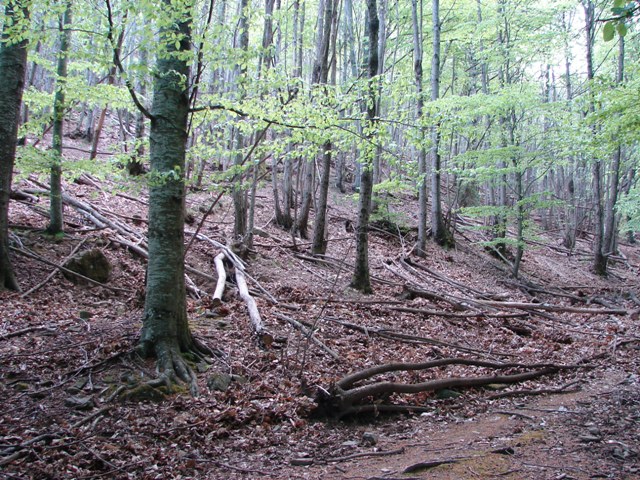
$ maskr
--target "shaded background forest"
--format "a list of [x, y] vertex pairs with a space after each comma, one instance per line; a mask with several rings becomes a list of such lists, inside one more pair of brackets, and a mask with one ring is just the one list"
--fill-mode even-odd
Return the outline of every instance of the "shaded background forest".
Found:
[[[179, 9], [194, 9], [186, 63], [191, 66], [191, 77], [184, 79], [189, 98], [187, 159], [184, 174], [189, 189], [232, 193], [235, 211], [234, 240], [251, 246], [256, 185], [271, 182], [275, 200], [275, 222], [303, 237], [313, 237], [314, 253], [326, 250], [326, 207], [329, 181], [343, 192], [359, 192], [362, 166], [372, 174], [374, 219], [420, 229], [416, 251], [419, 255], [428, 235], [447, 245], [460, 213], [481, 219], [488, 246], [510, 263], [516, 277], [526, 240], [535, 238], [536, 230], [561, 231], [565, 247], [572, 249], [577, 235], [594, 235], [594, 268], [605, 274], [607, 256], [616, 251], [616, 232], [631, 236], [637, 220], [635, 129], [637, 125], [637, 40], [620, 21], [617, 29], [625, 34], [605, 43], [601, 31], [606, 20], [614, 17], [610, 2], [461, 1], [449, 2], [378, 2], [378, 45], [369, 45], [366, 5], [347, 1], [249, 3], [222, 1], [160, 9], [149, 3], [33, 2], [29, 29], [29, 60], [21, 123], [17, 167], [18, 179], [52, 170], [75, 179], [84, 171], [100, 176], [144, 173], [148, 148], [148, 116], [156, 59], [164, 55], [156, 33]], [[406, 218], [395, 209], [396, 193], [417, 192], [416, 217]], [[64, 136], [86, 140], [83, 156], [69, 159], [52, 152], [65, 151]], [[101, 150], [105, 120], [117, 123], [120, 141]], [[53, 133], [61, 145], [43, 145], [43, 135], [58, 124], [63, 136]], [[377, 54], [375, 76], [368, 75], [368, 56], [373, 48]], [[313, 207], [316, 219], [310, 233], [309, 213]]]

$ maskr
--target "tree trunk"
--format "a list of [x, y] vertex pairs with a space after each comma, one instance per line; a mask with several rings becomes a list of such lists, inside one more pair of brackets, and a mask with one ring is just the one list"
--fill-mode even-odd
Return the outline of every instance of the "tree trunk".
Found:
[[[440, 136], [440, 124], [432, 126], [431, 137], [432, 142], [431, 153], [431, 225], [433, 239], [439, 246], [449, 247], [453, 243], [453, 239], [450, 233], [446, 229], [442, 210], [441, 189], [441, 157], [439, 152]], [[440, 35], [441, 29], [439, 13], [439, 0], [432, 0], [433, 52], [431, 70], [431, 101], [437, 101], [440, 95]]]
[[[164, 46], [166, 54], [158, 58], [154, 86], [150, 139], [151, 174], [156, 181], [151, 183], [149, 190], [149, 208], [147, 290], [144, 309], [143, 328], [140, 341], [140, 351], [147, 356], [155, 354], [159, 368], [167, 382], [171, 382], [178, 378], [193, 383], [193, 373], [180, 355], [186, 352], [209, 353], [192, 338], [187, 319], [184, 269], [184, 217], [185, 195], [184, 174], [189, 102], [188, 90], [184, 88], [184, 81], [189, 78], [190, 71], [186, 54], [189, 50], [191, 42], [191, 17], [182, 15], [179, 20], [167, 23], [160, 33], [160, 41]], [[164, 4], [169, 6], [171, 0], [164, 0]], [[177, 46], [174, 38], [180, 38]]]
[[[371, 142], [367, 142], [362, 150], [362, 168], [358, 225], [356, 233], [356, 261], [354, 273], [351, 283], [352, 287], [364, 293], [372, 293], [368, 257], [368, 233], [373, 184], [373, 162], [376, 152], [376, 148]], [[378, 70], [378, 39], [379, 25], [377, 11], [376, 0], [367, 0], [367, 7], [368, 15], [366, 28], [367, 32], [369, 49], [368, 56], [368, 91], [369, 97], [367, 102], [367, 135], [370, 140], [375, 138], [377, 126], [377, 87], [374, 80]]]
[[427, 190], [427, 160], [426, 151], [423, 144], [426, 134], [425, 128], [421, 124], [423, 120], [424, 99], [423, 96], [423, 79], [422, 18], [422, 2], [420, 2], [420, 8], [418, 10], [418, 0], [412, 0], [413, 39], [414, 49], [414, 76], [416, 87], [417, 98], [416, 105], [416, 119], [420, 130], [418, 152], [418, 202], [419, 206], [418, 221], [418, 236], [416, 248], [416, 255], [420, 257], [424, 257], [425, 253], [427, 234], [428, 199]]
[[[312, 253], [317, 254], [326, 254], [327, 243], [326, 236], [328, 193], [330, 179], [332, 152], [332, 140], [327, 140], [322, 145], [320, 154], [322, 169], [319, 187], [319, 197], [316, 211], [312, 244]], [[325, 92], [328, 79], [329, 65], [329, 55], [332, 36], [332, 31], [337, 13], [337, 9], [334, 0], [325, 0], [324, 10], [321, 15], [323, 26], [321, 32], [318, 32], [317, 47], [318, 56], [315, 62], [312, 83], [324, 86]]]
[[[614, 254], [616, 249], [616, 237], [617, 233], [616, 222], [616, 206], [618, 198], [619, 185], [620, 181], [620, 170], [622, 154], [622, 150], [620, 145], [618, 145], [613, 156], [610, 172], [607, 202], [605, 206], [604, 233], [604, 250], [606, 255]], [[619, 37], [619, 43], [618, 66], [616, 80], [618, 84], [622, 84], [624, 77], [624, 62], [625, 48], [624, 37]]]
[[0, 47], [0, 290], [4, 289], [19, 290], [19, 286], [12, 267], [9, 256], [8, 229], [8, 209], [16, 151], [21, 102], [24, 86], [27, 61], [27, 47], [28, 41], [25, 37], [16, 42], [10, 42], [11, 34], [17, 25], [19, 33], [24, 33], [29, 26], [29, 11], [26, 3], [19, 0], [9, 0], [5, 7], [5, 20]]
[[[594, 253], [594, 257], [592, 266], [593, 270], [597, 275], [606, 276], [608, 259], [605, 251], [604, 238], [605, 231], [604, 226], [603, 183], [603, 170], [602, 161], [597, 157], [593, 162], [592, 169], [593, 189], [595, 208], [594, 242], [593, 247]], [[593, 49], [595, 37], [595, 4], [590, 0], [586, 0], [583, 4], [585, 12], [585, 19], [587, 74], [587, 78], [590, 84], [594, 78], [593, 55]], [[595, 110], [594, 99], [591, 97], [589, 108], [592, 113]], [[595, 125], [591, 127], [595, 134]], [[588, 89], [592, 89], [591, 84]]]
[[50, 217], [47, 232], [53, 236], [63, 232], [62, 178], [62, 156], [63, 128], [66, 105], [65, 104], [65, 94], [71, 32], [69, 28], [71, 21], [71, 12], [72, 4], [68, 0], [64, 13], [59, 20], [60, 44], [57, 68], [56, 89], [54, 97], [52, 140], [53, 157], [50, 172]]

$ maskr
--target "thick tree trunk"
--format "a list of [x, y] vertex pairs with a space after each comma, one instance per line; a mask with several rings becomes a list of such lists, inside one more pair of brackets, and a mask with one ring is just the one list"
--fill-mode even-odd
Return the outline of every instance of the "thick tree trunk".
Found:
[[[166, 49], [166, 54], [158, 58], [155, 77], [150, 135], [150, 154], [152, 182], [149, 191], [149, 205], [147, 291], [146, 295], [140, 349], [143, 354], [157, 356], [159, 369], [169, 383], [177, 378], [193, 382], [193, 374], [180, 355], [184, 352], [208, 353], [192, 338], [187, 319], [184, 268], [184, 205], [185, 193], [184, 174], [189, 102], [188, 92], [185, 88], [184, 81], [189, 78], [190, 70], [184, 53], [190, 50], [191, 18], [182, 18], [161, 31], [161, 41]], [[177, 50], [175, 38], [180, 38]]]
[[[373, 160], [376, 152], [375, 146], [368, 142], [363, 149], [363, 154], [358, 225], [356, 233], [356, 261], [354, 273], [351, 283], [352, 287], [365, 293], [372, 293], [368, 257], [368, 237], [369, 219], [371, 211], [371, 205], [373, 185]], [[369, 83], [368, 87], [369, 97], [367, 104], [367, 120], [368, 126], [367, 130], [369, 138], [374, 138], [377, 125], [377, 106], [375, 77], [378, 70], [378, 39], [379, 25], [377, 11], [376, 0], [367, 0], [368, 17], [367, 22], [367, 31], [369, 48], [368, 63], [368, 73]]]
[[27, 58], [27, 39], [24, 38], [17, 42], [11, 42], [9, 30], [18, 26], [18, 32], [23, 32], [28, 28], [29, 14], [27, 3], [19, 0], [9, 0], [5, 7], [5, 22], [0, 45], [0, 290], [4, 289], [19, 290], [19, 285], [16, 279], [9, 257], [8, 230], [8, 209], [16, 151], [20, 109], [24, 87]]
[[50, 172], [50, 217], [47, 232], [53, 235], [63, 232], [62, 178], [62, 145], [64, 117], [66, 108], [65, 101], [65, 94], [70, 41], [71, 7], [70, 0], [66, 5], [65, 11], [59, 21], [60, 45], [57, 68], [56, 90], [54, 97], [52, 140], [53, 157]]

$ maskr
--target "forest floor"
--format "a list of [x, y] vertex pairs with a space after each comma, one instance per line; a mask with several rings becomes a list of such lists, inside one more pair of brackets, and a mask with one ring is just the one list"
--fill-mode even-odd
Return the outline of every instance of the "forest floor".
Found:
[[[194, 335], [225, 354], [210, 365], [196, 365], [200, 395], [176, 394], [166, 397], [140, 387], [155, 375], [154, 363], [132, 355], [141, 326], [146, 261], [116, 242], [113, 228], [96, 229], [89, 219], [67, 205], [67, 232], [62, 240], [45, 237], [47, 200], [12, 202], [10, 213], [14, 248], [12, 257], [23, 293], [0, 292], [0, 478], [125, 478], [148, 479], [200, 478], [351, 479], [535, 479], [640, 478], [640, 325], [638, 321], [640, 246], [622, 244], [607, 279], [590, 274], [589, 240], [582, 237], [572, 252], [565, 251], [558, 239], [542, 235], [526, 251], [520, 280], [511, 279], [507, 266], [486, 253], [478, 243], [481, 235], [459, 223], [455, 249], [445, 251], [431, 244], [424, 260], [410, 254], [415, 232], [372, 229], [370, 250], [374, 295], [364, 296], [349, 288], [355, 238], [349, 227], [356, 222], [353, 197], [331, 192], [329, 249], [324, 262], [312, 259], [307, 241], [294, 238], [274, 225], [271, 194], [264, 190], [258, 197], [255, 247], [247, 268], [260, 313], [274, 340], [266, 349], [258, 346], [243, 303], [231, 278], [227, 283], [223, 307], [216, 308], [210, 303], [216, 277], [213, 260], [220, 251], [209, 242], [195, 240], [187, 256], [187, 263], [210, 277], [189, 273], [192, 283], [209, 295], [187, 301]], [[529, 364], [550, 363], [577, 366], [522, 383], [391, 396], [378, 401], [422, 407], [411, 414], [374, 414], [330, 420], [314, 417], [315, 397], [350, 372], [388, 362], [416, 362], [451, 357]], [[93, 186], [69, 183], [65, 190], [111, 219], [122, 221], [142, 240], [145, 234], [146, 193], [123, 193], [104, 181]], [[114, 266], [106, 286], [76, 285], [54, 269], [77, 248], [100, 248]], [[455, 376], [492, 375], [483, 367], [451, 365], [423, 372], [384, 374], [381, 379], [412, 382]], [[232, 207], [226, 197], [204, 222], [201, 233], [225, 245], [232, 227]], [[187, 204], [195, 222], [185, 228], [192, 233], [216, 194], [202, 192], [190, 195]], [[402, 297], [407, 284], [465, 304], [457, 311], [450, 301]], [[398, 222], [413, 226], [412, 199], [395, 199]], [[324, 348], [297, 329], [286, 318], [307, 322]], [[546, 309], [513, 307], [514, 302], [550, 306]], [[26, 180], [19, 188], [35, 187]]]

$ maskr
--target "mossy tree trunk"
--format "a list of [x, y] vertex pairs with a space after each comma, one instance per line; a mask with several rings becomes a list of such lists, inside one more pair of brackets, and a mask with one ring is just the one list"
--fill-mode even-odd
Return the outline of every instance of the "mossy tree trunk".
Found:
[[[174, 5], [167, 0], [164, 3], [170, 13], [176, 15], [177, 22], [167, 22], [167, 27], [161, 31], [161, 39], [166, 47], [166, 53], [162, 54], [157, 61], [150, 129], [150, 161], [151, 165], [148, 232], [149, 254], [147, 277], [147, 287], [140, 350], [145, 356], [157, 356], [159, 369], [168, 383], [178, 379], [193, 383], [193, 373], [183, 359], [182, 354], [189, 353], [197, 355], [210, 353], [206, 348], [195, 341], [188, 326], [184, 272], [184, 211], [185, 189], [184, 177], [189, 105], [188, 87], [190, 70], [185, 53], [190, 49], [191, 37], [191, 10], [185, 6], [180, 12], [173, 10]], [[179, 38], [178, 48], [173, 38]]]
[[17, 139], [20, 109], [24, 86], [27, 58], [27, 38], [11, 38], [8, 31], [18, 25], [24, 25], [16, 30], [23, 33], [27, 26], [29, 18], [29, 1], [9, 0], [5, 7], [5, 22], [0, 47], [0, 290], [4, 289], [19, 290], [19, 285], [16, 278], [9, 258], [8, 229], [8, 211], [14, 163], [16, 154]]

